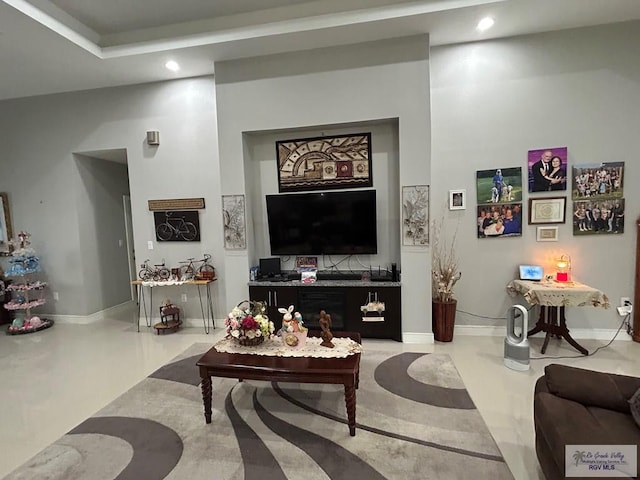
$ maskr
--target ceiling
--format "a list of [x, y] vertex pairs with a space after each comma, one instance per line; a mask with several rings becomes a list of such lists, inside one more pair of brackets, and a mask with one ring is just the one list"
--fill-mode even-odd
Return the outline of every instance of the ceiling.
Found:
[[[428, 33], [434, 46], [640, 19], [640, 0], [314, 0], [0, 0], [0, 100], [13, 98], [213, 74], [215, 61], [256, 56]], [[488, 14], [497, 22], [491, 30], [481, 33], [474, 29], [478, 20]], [[180, 71], [172, 72], [163, 67], [170, 58], [182, 65]]]

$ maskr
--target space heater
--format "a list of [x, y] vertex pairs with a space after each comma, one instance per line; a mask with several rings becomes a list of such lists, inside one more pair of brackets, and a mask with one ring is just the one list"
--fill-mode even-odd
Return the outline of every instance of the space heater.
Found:
[[528, 326], [528, 312], [524, 306], [520, 305], [512, 305], [507, 312], [507, 334], [504, 343], [504, 365], [514, 370], [525, 371], [530, 369], [530, 346], [527, 338]]

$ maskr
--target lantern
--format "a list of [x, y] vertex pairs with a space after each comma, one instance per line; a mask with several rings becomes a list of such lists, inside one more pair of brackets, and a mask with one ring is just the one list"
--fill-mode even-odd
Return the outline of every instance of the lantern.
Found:
[[566, 282], [570, 281], [571, 267], [571, 260], [569, 255], [562, 255], [558, 260], [556, 264], [557, 269], [556, 278], [557, 282]]

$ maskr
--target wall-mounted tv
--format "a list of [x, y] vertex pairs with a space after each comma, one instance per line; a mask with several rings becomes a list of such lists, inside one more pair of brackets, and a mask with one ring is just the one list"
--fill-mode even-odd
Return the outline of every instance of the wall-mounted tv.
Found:
[[266, 195], [266, 202], [271, 250], [271, 255], [363, 254], [377, 254], [377, 237], [376, 194], [375, 190], [294, 194]]

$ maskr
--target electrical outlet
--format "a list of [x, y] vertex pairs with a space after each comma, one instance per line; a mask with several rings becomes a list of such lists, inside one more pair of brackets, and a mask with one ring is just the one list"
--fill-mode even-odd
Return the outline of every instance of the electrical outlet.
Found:
[[54, 301], [59, 301], [59, 292], [53, 292], [53, 297]]
[[153, 242], [154, 241], [148, 241], [148, 248], [149, 250], [153, 250], [154, 249]]
[[620, 306], [623, 307], [631, 305], [630, 297], [621, 297], [620, 302]]
[[184, 292], [181, 296], [181, 301], [183, 302], [187, 302], [187, 294], [184, 294]]

